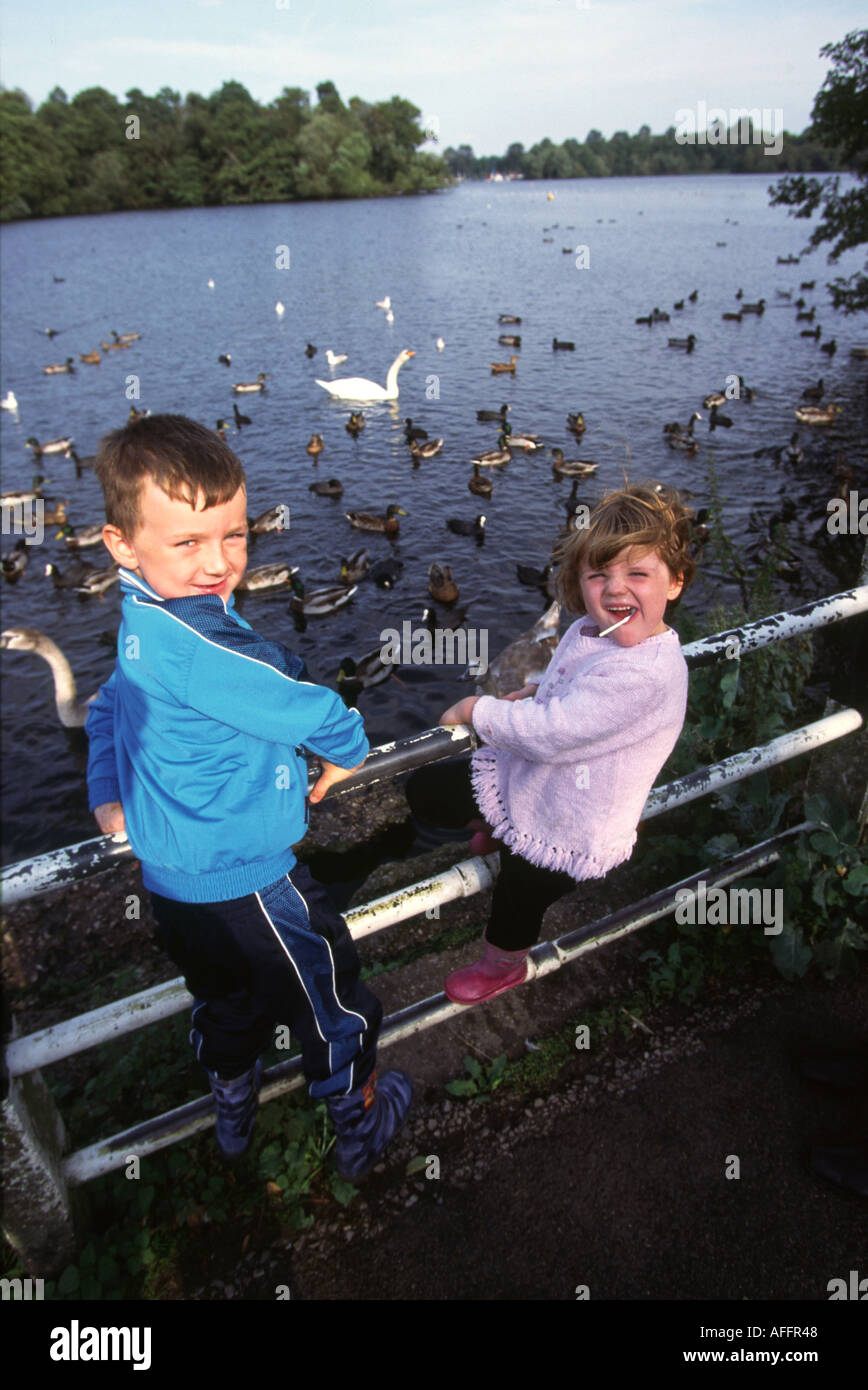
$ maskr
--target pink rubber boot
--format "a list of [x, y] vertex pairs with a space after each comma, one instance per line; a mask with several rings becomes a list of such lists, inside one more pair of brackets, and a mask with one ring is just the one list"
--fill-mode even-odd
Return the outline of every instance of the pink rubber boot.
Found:
[[448, 998], [453, 1002], [465, 1005], [471, 1005], [490, 999], [524, 982], [528, 973], [527, 959], [529, 948], [517, 951], [506, 951], [493, 945], [483, 937], [483, 954], [481, 959], [473, 964], [453, 972], [445, 979], [444, 988]]

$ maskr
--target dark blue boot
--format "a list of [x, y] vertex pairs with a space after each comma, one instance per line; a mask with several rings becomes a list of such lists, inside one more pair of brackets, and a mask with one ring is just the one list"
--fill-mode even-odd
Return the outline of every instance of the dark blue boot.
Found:
[[215, 1072], [207, 1071], [209, 1083], [215, 1098], [216, 1112], [216, 1134], [218, 1145], [225, 1158], [232, 1160], [242, 1157], [249, 1146], [255, 1122], [262, 1071], [262, 1062], [258, 1059], [254, 1066], [240, 1076], [229, 1080], [221, 1079]]
[[344, 1096], [326, 1098], [326, 1105], [337, 1135], [335, 1158], [338, 1174], [352, 1181], [362, 1178], [374, 1167], [387, 1145], [403, 1124], [411, 1104], [413, 1088], [410, 1078], [399, 1070], [385, 1072], [378, 1080], [375, 1072], [364, 1085]]

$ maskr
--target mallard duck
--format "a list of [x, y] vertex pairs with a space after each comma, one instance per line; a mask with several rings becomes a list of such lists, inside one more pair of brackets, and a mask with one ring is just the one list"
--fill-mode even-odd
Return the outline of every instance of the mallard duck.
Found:
[[102, 359], [102, 355], [99, 350], [93, 350], [95, 351], [84, 354], [78, 353], [79, 359], [82, 363], [91, 364], [100, 364]]
[[128, 419], [133, 420], [147, 417], [151, 415], [151, 411], [147, 408], [139, 409], [131, 405]]
[[[703, 409], [710, 410], [715, 407], [723, 406], [729, 399], [724, 391], [717, 391], [709, 394], [703, 400]], [[665, 432], [670, 432], [666, 429]]]
[[368, 571], [368, 578], [372, 580], [378, 588], [391, 589], [400, 577], [403, 571], [404, 565], [401, 560], [393, 557], [389, 557], [376, 562]]
[[368, 689], [389, 679], [394, 669], [391, 662], [383, 662], [381, 646], [356, 660], [348, 656], [343, 659], [336, 680], [338, 691], [342, 697], [352, 699], [364, 689]]
[[689, 301], [695, 303], [698, 298], [698, 289], [695, 289], [688, 297]]
[[557, 566], [550, 562], [541, 570], [534, 567], [519, 563], [516, 567], [516, 572], [519, 582], [528, 587], [534, 587], [545, 593], [550, 600], [554, 600], [553, 584]]
[[115, 342], [127, 344], [141, 339], [142, 334], [138, 332], [129, 332], [122, 334], [118, 334], [116, 330], [111, 330], [112, 336]]
[[98, 523], [85, 527], [74, 528], [69, 522], [65, 522], [61, 529], [57, 534], [56, 539], [64, 539], [67, 547], [78, 549], [89, 547], [101, 543], [102, 539], [103, 523]]
[[287, 585], [298, 572], [298, 566], [276, 563], [252, 568], [247, 570], [243, 578], [236, 586], [236, 592], [258, 592]]
[[741, 311], [736, 312], [724, 312], [721, 318], [725, 321], [735, 321], [740, 323], [742, 320], [742, 315]]
[[398, 516], [406, 516], [407, 512], [397, 504], [390, 504], [385, 515], [374, 514], [361, 512], [348, 512], [344, 514], [354, 528], [382, 533], [393, 536], [397, 534], [399, 530]]
[[335, 477], [326, 481], [315, 482], [309, 485], [309, 490], [320, 496], [325, 496], [338, 498], [342, 496], [344, 489], [341, 481]]
[[410, 449], [411, 453], [415, 459], [427, 459], [432, 458], [441, 452], [444, 442], [442, 438], [438, 438], [421, 443], [416, 440], [410, 441]]
[[516, 365], [518, 360], [517, 356], [513, 356], [508, 363], [491, 363], [491, 374], [508, 373], [515, 374]]
[[225, 353], [218, 356], [218, 362], [222, 363], [227, 367], [231, 366], [231, 353]]
[[362, 412], [352, 412], [345, 426], [347, 432], [356, 437], [366, 426], [366, 421]]
[[809, 310], [801, 311], [797, 312], [796, 319], [797, 322], [813, 322], [816, 312], [816, 305]]
[[502, 425], [506, 423], [506, 415], [511, 407], [505, 403], [499, 411], [481, 410], [477, 411], [477, 420], [481, 422], [485, 422], [489, 421], [498, 422]]
[[498, 338], [498, 344], [503, 346], [520, 348], [522, 340], [520, 335], [500, 335]]
[[43, 373], [47, 375], [62, 374], [74, 374], [75, 370], [73, 363], [74, 359], [69, 356], [63, 364], [54, 364], [43, 367]]
[[587, 428], [582, 411], [574, 414], [567, 413], [567, 428], [577, 435], [584, 433]]
[[305, 349], [305, 354], [308, 358], [312, 358], [316, 355], [318, 350], [316, 346], [315, 346], [308, 342]]
[[552, 347], [553, 350], [564, 350], [575, 351], [575, 343], [570, 341], [563, 340], [559, 340], [555, 337], [553, 340]]
[[102, 593], [108, 588], [119, 581], [119, 574], [116, 566], [105, 568], [94, 568], [88, 574], [84, 576], [80, 583], [73, 586], [74, 592], [84, 597], [90, 597]]
[[484, 534], [486, 522], [485, 514], [481, 514], [472, 521], [452, 518], [446, 521], [447, 528], [455, 534], [467, 536], [474, 535], [481, 539]]
[[670, 321], [670, 315], [664, 311], [659, 310], [659, 308], [655, 306], [651, 316], [653, 322], [666, 322]]
[[594, 462], [582, 460], [568, 460], [564, 458], [563, 451], [557, 447], [551, 450], [553, 457], [553, 471], [561, 476], [572, 477], [584, 477], [592, 475], [597, 469], [599, 465]]
[[62, 525], [66, 524], [68, 507], [70, 505], [68, 500], [64, 500], [51, 507], [44, 509], [42, 516], [43, 522], [48, 525]]
[[685, 339], [669, 338], [668, 343], [669, 347], [679, 349], [684, 349], [689, 353], [694, 350], [696, 343], [696, 336], [692, 333]]
[[508, 443], [510, 449], [517, 448], [521, 449], [526, 453], [532, 453], [540, 451], [544, 448], [544, 444], [540, 436], [534, 434], [524, 433], [509, 434]]
[[248, 518], [248, 528], [251, 534], [257, 535], [275, 531], [279, 532], [290, 529], [290, 508], [288, 504], [277, 504], [254, 519]]
[[477, 678], [477, 692], [502, 696], [523, 688], [528, 683], [539, 682], [557, 646], [561, 606], [555, 601], [533, 626], [505, 648], [490, 664], [484, 675]]
[[17, 540], [13, 549], [0, 557], [0, 565], [4, 579], [10, 583], [16, 583], [26, 568], [29, 562], [29, 549], [26, 538], [22, 537]]
[[757, 303], [742, 303], [742, 314], [753, 314], [761, 316], [765, 312], [766, 301], [763, 297]]
[[523, 319], [519, 316], [515, 316], [501, 313], [497, 321], [501, 324], [511, 324], [520, 325]]
[[324, 444], [322, 436], [317, 433], [313, 433], [305, 451], [312, 457], [317, 458], [324, 451]]
[[302, 581], [296, 577], [292, 581], [293, 595], [290, 601], [290, 609], [295, 613], [307, 616], [323, 616], [333, 612], [347, 603], [357, 591], [357, 586], [332, 586], [306, 592]]
[[831, 358], [837, 352], [837, 344], [835, 339], [830, 339], [825, 344], [821, 344], [820, 350], [825, 353]]
[[370, 565], [370, 557], [367, 549], [362, 549], [353, 553], [348, 557], [341, 559], [340, 566], [339, 583], [346, 586], [363, 579], [367, 573]]
[[268, 378], [268, 374], [260, 372], [255, 382], [250, 382], [234, 383], [232, 389], [237, 394], [259, 392], [265, 391], [265, 383]]
[[635, 318], [635, 323], [649, 326], [653, 324], [654, 320], [652, 315], [650, 314], [646, 316], [639, 316]]
[[801, 395], [802, 400], [821, 402], [824, 394], [824, 379], [820, 378], [816, 386], [805, 388]]
[[678, 301], [673, 304], [673, 311], [682, 311], [684, 308], [685, 302], [683, 298], [682, 300]]
[[385, 388], [368, 379], [358, 378], [341, 379], [334, 382], [327, 382], [317, 379], [317, 383], [331, 395], [339, 399], [362, 401], [382, 401], [398, 399], [398, 374], [402, 366], [416, 354], [414, 350], [403, 350], [389, 367]]
[[792, 291], [785, 291], [778, 289], [776, 291], [776, 297], [778, 297], [787, 300], [792, 300]]
[[474, 467], [485, 466], [498, 466], [510, 462], [512, 456], [506, 441], [506, 435], [502, 432], [499, 436], [498, 441], [499, 449], [486, 451], [470, 460]]
[[240, 431], [243, 426], [252, 424], [251, 418], [239, 411], [237, 404], [233, 401], [233, 411], [236, 428]]
[[808, 339], [812, 339], [818, 342], [822, 333], [822, 329], [819, 324], [814, 330], [801, 330], [800, 337]]
[[330, 348], [325, 351], [326, 359], [330, 368], [333, 368], [347, 360], [347, 354], [337, 354]]
[[115, 342], [109, 343], [105, 340], [101, 340], [100, 345], [104, 353], [126, 350], [130, 347], [130, 344], [122, 342]]
[[41, 631], [30, 628], [11, 628], [0, 633], [0, 649], [34, 652], [48, 663], [53, 676], [55, 703], [60, 723], [67, 728], [80, 728], [84, 726], [92, 702], [96, 697], [97, 691], [85, 702], [79, 702], [75, 679], [68, 661], [59, 647]]
[[225, 441], [230, 427], [225, 419], [221, 418], [216, 422], [215, 431], [219, 437]]
[[474, 472], [468, 482], [468, 487], [471, 492], [477, 495], [486, 496], [490, 496], [493, 491], [493, 484], [490, 478], [484, 476], [480, 473], [478, 463], [474, 467]]
[[13, 507], [19, 505], [24, 505], [42, 499], [41, 486], [46, 481], [42, 474], [34, 474], [32, 478], [31, 490], [3, 493], [0, 502], [5, 507]]
[[801, 423], [809, 425], [825, 425], [834, 423], [836, 414], [841, 413], [841, 407], [830, 404], [826, 406], [807, 406], [795, 409], [795, 417]]
[[44, 576], [51, 578], [54, 588], [58, 590], [75, 589], [82, 585], [87, 576], [95, 571], [95, 566], [89, 562], [77, 559], [73, 564], [62, 571], [52, 563], [45, 564]]
[[442, 603], [453, 603], [459, 596], [459, 588], [453, 577], [450, 566], [433, 562], [429, 568], [428, 590], [432, 598]]
[[415, 440], [419, 441], [428, 440], [428, 432], [419, 427], [415, 427], [411, 418], [407, 417], [405, 420], [405, 439], [408, 444]]

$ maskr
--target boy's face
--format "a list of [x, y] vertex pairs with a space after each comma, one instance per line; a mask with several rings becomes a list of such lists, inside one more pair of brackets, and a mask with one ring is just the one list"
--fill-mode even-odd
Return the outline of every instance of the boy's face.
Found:
[[247, 562], [247, 537], [246, 492], [242, 486], [228, 502], [203, 509], [201, 492], [195, 508], [185, 500], [171, 498], [148, 477], [144, 481], [140, 498], [141, 522], [132, 539], [125, 538], [117, 528], [109, 525], [104, 528], [103, 538], [115, 561], [126, 568], [139, 571], [147, 582], [161, 597], [168, 599], [215, 593], [226, 601], [244, 575]]
[[596, 570], [586, 567], [582, 571], [580, 584], [588, 615], [602, 631], [626, 616], [627, 611], [631, 610], [630, 619], [610, 635], [610, 640], [624, 647], [637, 645], [648, 637], [662, 634], [666, 629], [663, 617], [667, 602], [678, 596], [683, 586], [682, 579], [673, 577], [663, 559], [654, 551], [643, 551], [637, 547], [626, 547], [608, 564]]

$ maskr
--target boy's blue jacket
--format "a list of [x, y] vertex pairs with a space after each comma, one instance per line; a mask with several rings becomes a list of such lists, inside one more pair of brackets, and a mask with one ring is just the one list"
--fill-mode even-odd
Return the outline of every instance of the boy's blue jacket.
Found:
[[90, 808], [112, 801], [122, 802], [130, 844], [141, 862], [145, 886], [166, 897], [189, 902], [223, 901], [259, 890], [287, 873], [296, 862], [290, 846], [305, 835], [308, 774], [302, 746], [344, 768], [357, 766], [370, 751], [360, 714], [347, 710], [337, 693], [309, 681], [303, 661], [281, 644], [260, 638], [235, 610], [232, 596], [225, 602], [218, 594], [163, 600], [139, 574], [121, 568], [122, 612], [116, 668], [95, 699], [85, 725], [89, 739], [88, 782]]

